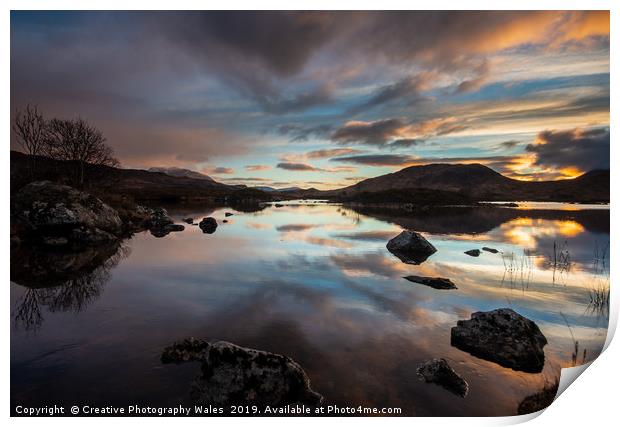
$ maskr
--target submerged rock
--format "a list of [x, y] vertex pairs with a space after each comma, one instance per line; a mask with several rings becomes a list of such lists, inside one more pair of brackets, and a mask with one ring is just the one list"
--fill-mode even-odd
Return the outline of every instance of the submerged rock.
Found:
[[304, 404], [310, 406], [319, 406], [323, 400], [322, 396], [312, 390], [308, 376], [298, 364], [286, 356], [253, 349], [245, 348], [223, 341], [212, 343], [197, 339], [189, 338], [164, 349], [161, 359], [163, 363], [179, 363], [191, 361], [201, 362], [201, 374], [193, 384], [191, 395], [194, 400], [200, 404], [221, 406], [236, 405], [256, 405], [262, 407], [267, 405], [280, 407], [287, 405]]
[[437, 251], [436, 248], [421, 235], [413, 231], [404, 231], [389, 241], [386, 246], [389, 251], [403, 262], [409, 264], [420, 264], [426, 260], [431, 255]]
[[150, 231], [153, 236], [158, 237], [164, 237], [170, 233], [173, 232], [177, 232], [182, 231], [186, 228], [182, 225], [178, 224], [169, 224], [159, 228], [151, 228]]
[[193, 224], [193, 218], [189, 217], [187, 218], [183, 218], [182, 221], [188, 224]]
[[482, 359], [497, 363], [502, 366], [525, 372], [538, 373], [542, 371], [545, 359], [543, 347], [547, 344], [547, 340], [538, 327], [534, 322], [520, 315], [510, 308], [502, 308], [487, 312], [477, 312], [472, 314], [470, 320], [459, 320], [456, 326], [451, 329], [451, 345]]
[[434, 383], [461, 397], [465, 397], [468, 393], [469, 387], [468, 383], [449, 366], [448, 362], [444, 359], [435, 358], [427, 361], [423, 364], [419, 365], [416, 372], [420, 379], [428, 383]]
[[499, 251], [496, 249], [488, 247], [483, 247], [482, 250], [488, 252], [495, 254], [497, 254]]
[[225, 219], [221, 222], [225, 223], [228, 223], [228, 220]]
[[409, 276], [405, 276], [404, 278], [409, 281], [431, 287], [435, 289], [449, 290], [450, 289], [457, 289], [456, 285], [449, 279], [445, 278], [435, 278], [411, 275]]
[[225, 217], [233, 216], [233, 213], [229, 212], [226, 212], [225, 215]]
[[517, 411], [518, 415], [524, 415], [540, 411], [546, 408], [552, 404], [556, 397], [559, 385], [559, 377], [555, 382], [545, 384], [542, 390], [526, 397], [520, 403]]
[[474, 257], [478, 257], [481, 253], [482, 252], [478, 249], [473, 249], [471, 250], [465, 251], [464, 253], [470, 256]]
[[200, 221], [199, 226], [203, 232], [204, 233], [208, 234], [212, 234], [216, 231], [217, 227], [217, 221], [212, 217], [208, 217], [204, 218]]
[[277, 209], [278, 208], [283, 207], [285, 205], [277, 203], [274, 205]]
[[53, 245], [58, 245], [67, 243], [90, 244], [105, 240], [115, 240], [122, 232], [122, 222], [117, 211], [92, 195], [68, 186], [56, 184], [49, 181], [36, 181], [25, 186], [12, 198], [12, 216], [11, 221], [19, 225], [18, 229], [21, 234], [17, 237], [34, 238]]

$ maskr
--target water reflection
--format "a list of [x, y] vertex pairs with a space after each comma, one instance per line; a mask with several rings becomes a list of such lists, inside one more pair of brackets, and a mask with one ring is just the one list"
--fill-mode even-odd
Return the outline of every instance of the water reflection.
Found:
[[[324, 396], [326, 404], [402, 407], [404, 415], [514, 415], [521, 400], [537, 391], [564, 366], [572, 365], [577, 340], [580, 364], [584, 348], [590, 361], [599, 353], [605, 340], [607, 319], [591, 307], [595, 283], [608, 290], [609, 211], [531, 211], [502, 208], [472, 208], [410, 212], [352, 208], [321, 203], [286, 205], [248, 212], [235, 209], [233, 220], [209, 236], [192, 226], [159, 239], [142, 232], [126, 243], [132, 252], [123, 263], [110, 262], [107, 275], [78, 265], [103, 266], [117, 249], [89, 263], [86, 253], [59, 265], [71, 265], [107, 283], [105, 292], [90, 292], [98, 300], [74, 297], [83, 304], [66, 305], [59, 302], [55, 307], [81, 307], [74, 316], [48, 316], [36, 334], [25, 334], [22, 327], [12, 330], [12, 401], [28, 404], [81, 401], [101, 404], [142, 402], [152, 405], [191, 402], [186, 386], [195, 375], [195, 368], [159, 364], [161, 349], [182, 337], [192, 336], [211, 341], [222, 340], [291, 357], [304, 368], [315, 391]], [[507, 306], [537, 323], [549, 342], [545, 349], [545, 365], [541, 375], [516, 372], [479, 359], [450, 346], [450, 329], [460, 319], [468, 319], [472, 312], [491, 310]], [[12, 253], [11, 279], [20, 286], [12, 287], [13, 314], [22, 307], [43, 307], [44, 290], [55, 289], [58, 294], [71, 278], [54, 273], [62, 267], [38, 267], [35, 280], [26, 269], [13, 268], [13, 264], [37, 265], [32, 259], [43, 255]], [[414, 371], [418, 364], [435, 357], [445, 358], [471, 385], [469, 397], [461, 399], [438, 386], [419, 382]], [[439, 250], [420, 266], [404, 264], [386, 250], [386, 242], [407, 227], [422, 233]], [[179, 210], [167, 208], [174, 219], [214, 217], [221, 224], [227, 209], [182, 206]], [[408, 282], [403, 276], [448, 277], [459, 288], [446, 292]], [[559, 263], [552, 263], [554, 241], [557, 253], [568, 250], [571, 266], [557, 279]], [[483, 252], [475, 259], [462, 252], [484, 246], [498, 249], [498, 253]], [[24, 309], [24, 318], [37, 319], [37, 309]]]
[[14, 317], [16, 324], [27, 330], [37, 330], [43, 323], [42, 306], [50, 312], [81, 312], [92, 302], [100, 296], [103, 288], [110, 278], [110, 271], [117, 266], [121, 259], [128, 257], [130, 253], [130, 247], [119, 242], [84, 248], [79, 251], [56, 251], [43, 247], [27, 247], [21, 246], [12, 251], [11, 264], [11, 281], [24, 287], [25, 291], [15, 306]]

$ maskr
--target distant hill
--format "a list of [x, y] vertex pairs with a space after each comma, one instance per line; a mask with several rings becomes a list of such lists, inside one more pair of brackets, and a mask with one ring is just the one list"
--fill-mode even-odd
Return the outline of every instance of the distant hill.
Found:
[[[200, 177], [186, 176], [173, 176], [167, 173], [135, 169], [128, 169], [88, 165], [86, 172], [89, 184], [88, 190], [94, 194], [121, 197], [127, 196], [139, 200], [165, 200], [169, 201], [188, 200], [220, 200], [225, 198], [229, 200], [272, 200], [268, 193], [242, 186], [235, 186], [219, 183], [204, 175]], [[29, 172], [28, 156], [19, 152], [11, 151], [11, 193], [31, 181], [44, 179], [62, 183], [69, 183], [66, 178], [69, 167], [68, 162], [54, 160], [43, 156], [37, 156], [36, 173], [34, 177]]]
[[166, 174], [171, 176], [198, 179], [202, 179], [212, 181], [216, 181], [212, 178], [204, 174], [194, 171], [187, 169], [175, 167], [152, 167], [147, 170], [150, 172], [158, 172]]
[[553, 181], [522, 181], [509, 178], [481, 164], [430, 164], [421, 166], [412, 166], [393, 173], [367, 179], [349, 187], [325, 192], [324, 196], [353, 200], [362, 196], [367, 199], [369, 193], [384, 193], [399, 190], [425, 189], [445, 191], [479, 201], [506, 201], [519, 200], [542, 201], [591, 202], [609, 202], [610, 179], [609, 170], [599, 170], [586, 173], [576, 178]]

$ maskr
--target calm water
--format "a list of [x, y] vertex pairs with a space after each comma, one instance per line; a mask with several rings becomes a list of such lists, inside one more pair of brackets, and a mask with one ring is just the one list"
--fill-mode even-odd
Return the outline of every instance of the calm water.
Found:
[[[14, 250], [12, 254], [11, 313], [11, 405], [88, 404], [101, 406], [138, 404], [167, 405], [190, 402], [190, 383], [200, 370], [198, 364], [162, 365], [160, 359], [162, 348], [188, 336], [227, 341], [243, 346], [284, 354], [296, 360], [309, 375], [313, 389], [325, 396], [326, 403], [347, 406], [402, 407], [404, 415], [514, 415], [520, 401], [557, 376], [561, 367], [573, 365], [572, 355], [578, 340], [578, 364], [597, 356], [606, 338], [607, 308], [590, 304], [590, 289], [608, 287], [609, 210], [554, 210], [548, 209], [466, 208], [415, 213], [349, 208], [321, 203], [268, 207], [260, 212], [244, 213], [230, 209], [188, 208], [168, 209], [175, 218], [214, 216], [220, 224], [215, 234], [205, 235], [195, 225], [160, 239], [142, 232], [118, 247], [106, 247], [76, 255]], [[450, 346], [450, 328], [476, 311], [510, 307], [537, 323], [548, 340], [545, 368], [541, 374], [521, 373], [472, 356]], [[470, 393], [464, 400], [437, 386], [420, 382], [415, 373], [417, 364], [434, 357], [443, 357], [470, 383]], [[423, 233], [439, 250], [420, 266], [404, 264], [384, 249], [386, 242], [406, 227]], [[451, 278], [459, 290], [441, 291], [408, 282], [401, 277], [410, 274]], [[498, 255], [484, 252], [476, 259], [462, 252], [484, 246], [499, 249]], [[236, 213], [222, 225], [226, 210]]]

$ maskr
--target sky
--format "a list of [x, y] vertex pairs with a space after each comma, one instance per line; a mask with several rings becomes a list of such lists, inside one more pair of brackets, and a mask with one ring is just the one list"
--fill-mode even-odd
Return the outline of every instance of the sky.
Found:
[[[594, 169], [609, 168], [609, 75], [609, 13], [605, 11], [551, 11], [271, 12], [25, 12], [11, 12], [11, 108], [13, 112], [35, 103], [47, 118], [83, 118], [101, 130], [124, 168], [179, 167], [202, 172], [223, 183], [328, 189], [345, 186], [409, 166], [430, 163], [482, 163], [511, 178], [526, 180], [568, 179]], [[11, 148], [18, 148], [12, 135]]]

